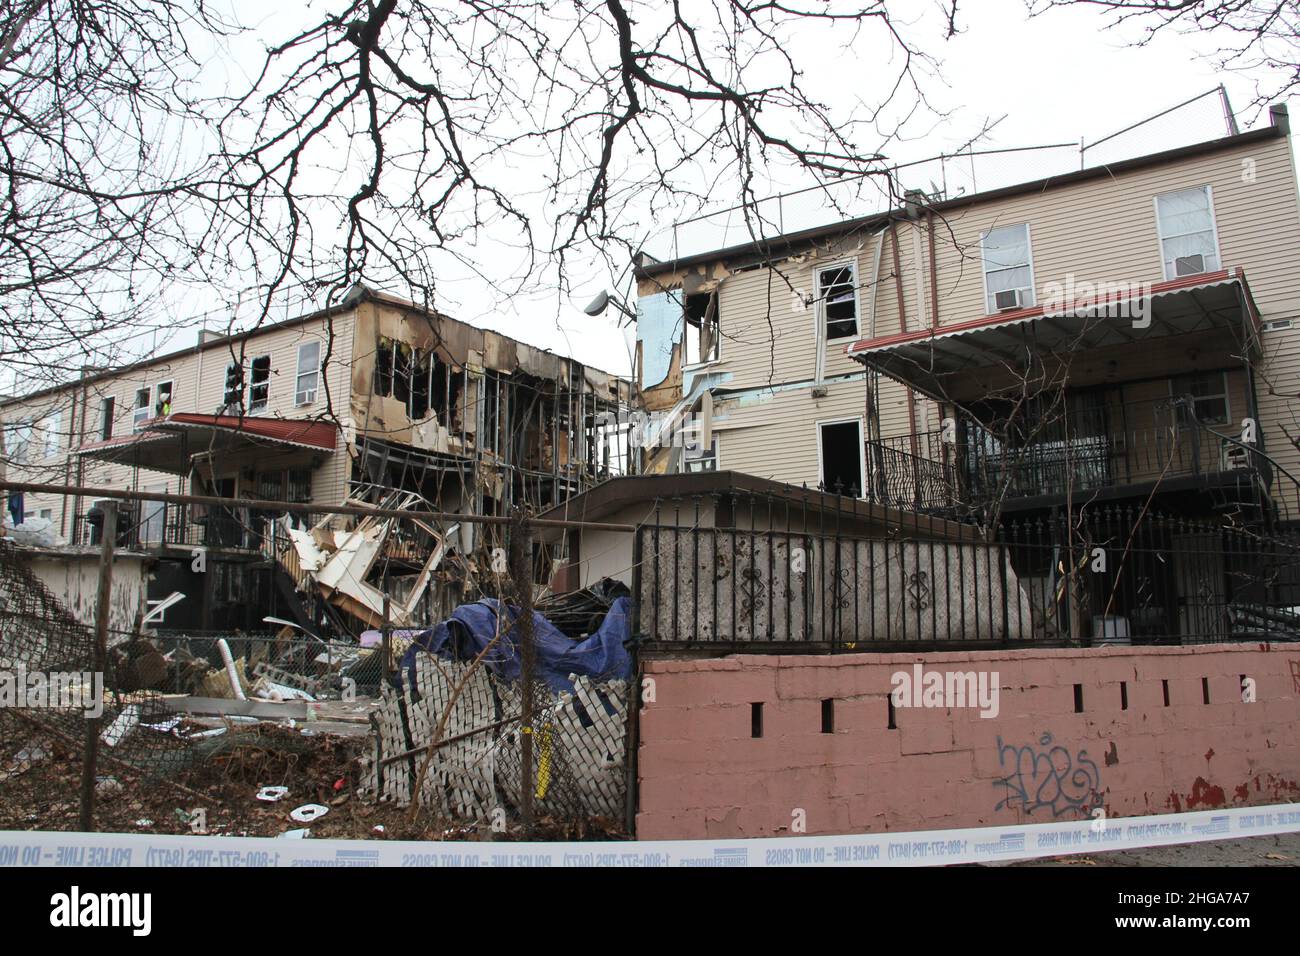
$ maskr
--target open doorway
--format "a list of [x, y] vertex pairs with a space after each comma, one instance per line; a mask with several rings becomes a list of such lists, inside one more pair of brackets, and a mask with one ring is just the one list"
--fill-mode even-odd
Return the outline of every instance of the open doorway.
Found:
[[864, 445], [861, 419], [819, 423], [819, 448], [820, 482], [825, 491], [859, 498], [863, 493], [863, 461]]

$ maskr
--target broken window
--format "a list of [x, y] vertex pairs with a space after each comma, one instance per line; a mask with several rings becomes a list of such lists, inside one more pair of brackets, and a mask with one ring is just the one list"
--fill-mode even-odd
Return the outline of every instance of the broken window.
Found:
[[381, 397], [387, 397], [391, 395], [393, 390], [394, 359], [392, 340], [386, 337], [380, 336], [377, 343], [374, 379], [374, 395]]
[[484, 398], [482, 405], [484, 412], [482, 432], [480, 444], [482, 448], [493, 451], [497, 450], [497, 439], [500, 423], [501, 376], [496, 372], [490, 370], [483, 379]]
[[850, 262], [822, 269], [817, 272], [817, 295], [821, 305], [826, 337], [830, 340], [853, 336], [858, 334], [856, 266]]
[[413, 350], [411, 360], [411, 386], [407, 409], [408, 416], [412, 421], [423, 420], [428, 415], [430, 392], [430, 354], [421, 350]]
[[237, 413], [242, 411], [244, 385], [243, 368], [240, 362], [234, 361], [227, 364], [222, 406], [224, 411], [233, 411]]
[[100, 422], [100, 428], [101, 440], [107, 440], [112, 438], [113, 434], [113, 422], [115, 406], [115, 398], [110, 396], [101, 399]]
[[684, 364], [693, 365], [716, 361], [719, 357], [719, 346], [720, 342], [717, 289], [707, 292], [685, 296], [684, 313], [686, 325], [684, 339]]
[[717, 470], [718, 449], [716, 436], [707, 448], [703, 447], [698, 438], [692, 443], [688, 443], [684, 449], [684, 471], [689, 472], [711, 472]]
[[823, 490], [831, 493], [857, 497], [861, 495], [863, 487], [863, 460], [864, 448], [860, 420], [824, 423], [819, 424], [819, 448], [821, 483]]
[[449, 366], [436, 353], [431, 356], [432, 360], [430, 395], [430, 404], [441, 423], [448, 428], [452, 427], [452, 418], [450, 411], [455, 408], [461, 381], [454, 376]]
[[414, 351], [409, 344], [402, 342], [393, 342], [394, 356], [394, 367], [392, 397], [404, 404], [408, 404], [411, 396], [412, 375], [414, 368]]
[[271, 370], [271, 358], [268, 354], [254, 358], [251, 364], [251, 382], [249, 412], [254, 413], [265, 410], [269, 403], [269, 382]]
[[307, 469], [290, 469], [287, 474], [286, 500], [296, 503], [305, 503], [310, 501], [311, 495], [311, 471]]

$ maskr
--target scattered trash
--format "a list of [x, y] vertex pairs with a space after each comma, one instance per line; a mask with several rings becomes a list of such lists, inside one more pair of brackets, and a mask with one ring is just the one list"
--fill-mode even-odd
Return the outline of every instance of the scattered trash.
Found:
[[142, 818], [135, 821], [135, 826], [143, 828], [154, 826], [154, 821], [147, 818]]
[[116, 747], [140, 722], [140, 706], [136, 704], [131, 704], [124, 709], [101, 736], [101, 740], [109, 747]]
[[268, 786], [260, 789], [256, 795], [256, 799], [263, 802], [277, 802], [283, 799], [289, 792], [289, 788], [284, 786]]
[[1283, 854], [1274, 852], [1265, 854], [1265, 859], [1287, 862], [1291, 862], [1293, 858]]
[[378, 834], [382, 834], [386, 833], [385, 826], [381, 824], [377, 824], [372, 828], [372, 832]]
[[163, 733], [172, 733], [182, 722], [182, 718], [178, 716], [154, 723], [146, 723], [142, 722], [141, 725], [147, 727], [152, 730]]
[[286, 831], [278, 835], [278, 838], [291, 839], [305, 839], [309, 837], [310, 833], [310, 828], [300, 828]]
[[106, 800], [110, 800], [115, 798], [123, 792], [124, 788], [121, 782], [116, 777], [98, 777], [96, 783], [95, 788], [95, 792], [98, 799]]
[[328, 807], [318, 804], [305, 804], [291, 811], [290, 816], [294, 821], [302, 823], [311, 823], [327, 814], [330, 811]]

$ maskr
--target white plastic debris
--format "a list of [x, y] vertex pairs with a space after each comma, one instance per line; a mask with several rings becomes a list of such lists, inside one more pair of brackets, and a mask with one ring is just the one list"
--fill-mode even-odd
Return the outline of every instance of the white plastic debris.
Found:
[[108, 728], [101, 736], [101, 740], [110, 747], [116, 747], [140, 722], [140, 706], [136, 704], [131, 704], [123, 710]]
[[315, 821], [326, 815], [329, 811], [328, 807], [318, 804], [307, 804], [294, 809], [289, 815], [294, 821], [302, 823], [310, 823]]
[[305, 839], [309, 837], [310, 833], [310, 828], [301, 828], [299, 829], [289, 830], [279, 834], [279, 838], [290, 839]]
[[256, 795], [256, 799], [263, 802], [277, 802], [289, 794], [289, 788], [284, 786], [268, 786], [260, 789]]
[[135, 821], [135, 825], [138, 827], [148, 827], [153, 826], [154, 820], [146, 818], [142, 818]]

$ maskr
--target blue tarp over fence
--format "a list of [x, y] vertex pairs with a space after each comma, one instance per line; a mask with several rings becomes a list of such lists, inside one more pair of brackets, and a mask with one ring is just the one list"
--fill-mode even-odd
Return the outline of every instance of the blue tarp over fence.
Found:
[[[625, 645], [631, 638], [631, 599], [621, 596], [613, 602], [597, 631], [578, 641], [563, 634], [540, 613], [532, 614], [537, 675], [555, 692], [573, 691], [570, 675], [586, 676], [596, 680], [631, 678], [632, 662]], [[457, 607], [449, 619], [430, 629], [413, 632], [414, 644], [402, 658], [402, 668], [415, 688], [415, 666], [418, 653], [431, 653], [448, 660], [472, 661], [503, 631], [502, 637], [487, 651], [483, 662], [493, 674], [508, 680], [518, 680], [521, 674], [518, 635], [511, 625], [518, 615], [517, 607], [487, 598]], [[505, 613], [498, 628], [498, 616]]]

